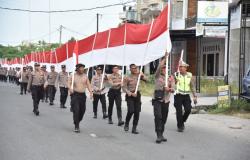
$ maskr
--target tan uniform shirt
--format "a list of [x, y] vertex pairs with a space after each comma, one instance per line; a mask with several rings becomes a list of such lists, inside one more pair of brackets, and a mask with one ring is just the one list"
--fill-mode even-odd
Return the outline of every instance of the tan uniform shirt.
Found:
[[7, 72], [8, 76], [12, 76], [12, 72], [11, 74], [12, 70], [8, 70]]
[[[130, 75], [124, 78], [123, 87], [122, 87], [124, 92], [127, 92], [125, 93], [130, 94], [135, 92], [138, 79], [139, 74], [130, 74]], [[144, 76], [143, 79], [141, 77], [141, 81], [142, 80], [146, 81], [146, 79]], [[139, 87], [138, 90], [139, 92]]]
[[[86, 74], [82, 74], [80, 75], [76, 73], [74, 75], [73, 90], [74, 91], [79, 93], [83, 93], [85, 92], [88, 85], [90, 83]], [[68, 82], [68, 88], [71, 88], [72, 82], [72, 75], [71, 75]]]
[[[155, 74], [155, 90], [164, 90], [164, 97], [163, 101], [166, 103], [170, 101], [170, 99], [171, 93], [165, 90], [166, 76], [161, 74], [161, 66], [159, 65]], [[174, 89], [175, 82], [173, 77], [171, 75], [168, 79], [168, 87]]]
[[12, 75], [15, 77], [17, 73], [15, 70], [13, 70]]
[[6, 76], [8, 72], [8, 70], [6, 69], [4, 69], [4, 75]]
[[111, 83], [111, 88], [114, 89], [120, 89], [121, 88], [121, 84], [118, 83], [121, 83], [122, 79], [122, 76], [121, 75], [117, 73], [117, 74], [112, 73], [108, 78], [109, 80], [110, 85]]
[[91, 85], [93, 89], [93, 93], [96, 94], [103, 94], [105, 93], [104, 89], [105, 91], [105, 87], [104, 84], [106, 80], [105, 76], [104, 78], [102, 88], [101, 90], [101, 86], [102, 76], [104, 75], [100, 74], [102, 75], [97, 75], [97, 74], [93, 76], [91, 81]]
[[55, 86], [56, 81], [58, 74], [57, 72], [49, 72], [47, 76], [47, 84], [50, 85]]
[[68, 73], [66, 72], [60, 72], [57, 77], [57, 83], [59, 86], [60, 87], [68, 88]]
[[34, 71], [30, 74], [29, 78], [28, 85], [27, 89], [29, 90], [32, 85], [37, 86], [42, 86], [45, 82], [46, 79], [45, 76], [44, 72], [40, 71]]

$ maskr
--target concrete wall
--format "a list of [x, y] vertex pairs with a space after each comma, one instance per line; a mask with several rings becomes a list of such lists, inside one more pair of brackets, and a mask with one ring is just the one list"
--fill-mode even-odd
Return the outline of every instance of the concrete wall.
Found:
[[246, 45], [245, 43], [246, 47], [245, 60], [245, 71], [247, 71], [247, 70], [250, 66], [250, 29], [249, 27], [246, 31]]
[[[231, 30], [230, 38], [229, 53], [229, 84], [233, 84], [237, 86], [238, 88], [239, 80], [239, 62], [240, 44], [240, 29], [235, 29]], [[245, 52], [245, 71], [247, 71], [247, 70], [250, 65], [250, 28], [247, 28], [246, 31]]]
[[230, 35], [229, 52], [229, 65], [228, 78], [229, 84], [235, 84], [237, 88], [238, 87], [239, 77], [239, 60], [240, 42], [240, 29], [233, 29], [232, 31], [231, 29]]

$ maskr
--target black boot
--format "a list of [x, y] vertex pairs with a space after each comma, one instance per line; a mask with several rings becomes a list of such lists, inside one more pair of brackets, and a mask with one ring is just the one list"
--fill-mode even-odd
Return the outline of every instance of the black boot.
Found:
[[64, 109], [68, 108], [66, 107], [62, 104], [61, 103], [60, 108]]
[[75, 127], [74, 132], [79, 133], [80, 132], [79, 125], [80, 124], [75, 124]]
[[178, 132], [183, 132], [184, 130], [184, 126], [180, 127], [178, 127]]
[[94, 117], [92, 118], [97, 119], [97, 113], [94, 113]]
[[37, 109], [36, 114], [36, 116], [39, 116], [39, 111]]
[[157, 144], [161, 143], [162, 139], [161, 138], [161, 133], [159, 132], [157, 132], [157, 136], [156, 143], [159, 143]]
[[161, 131], [160, 136], [162, 142], [166, 142], [167, 140], [163, 135], [163, 131], [162, 133]]
[[124, 131], [129, 131], [129, 125], [127, 124], [125, 124], [124, 129]]
[[132, 129], [132, 133], [135, 134], [139, 134], [139, 133], [136, 128], [137, 128], [137, 126], [133, 126]]
[[113, 124], [113, 122], [111, 118], [109, 118], [108, 124]]
[[108, 118], [108, 114], [107, 116], [106, 112], [103, 112], [103, 119], [104, 119]]
[[118, 126], [120, 126], [124, 125], [124, 120], [123, 122], [121, 118], [119, 118], [118, 122]]

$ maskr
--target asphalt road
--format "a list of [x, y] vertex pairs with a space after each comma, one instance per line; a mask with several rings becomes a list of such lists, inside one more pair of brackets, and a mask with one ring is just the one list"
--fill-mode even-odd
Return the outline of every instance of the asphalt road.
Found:
[[[64, 110], [59, 108], [58, 95], [57, 96], [55, 106], [50, 106], [45, 103], [40, 103], [40, 117], [34, 116], [32, 112], [32, 101], [30, 95], [19, 95], [19, 88], [13, 85], [0, 82], [0, 160], [99, 160], [158, 160], [162, 159], [177, 160], [181, 159], [194, 160], [250, 160], [250, 120], [245, 120], [226, 116], [202, 115], [191, 115], [186, 125], [186, 129], [184, 133], [178, 133], [176, 130], [176, 122], [174, 110], [172, 104], [167, 124], [165, 136], [169, 141], [161, 144], [155, 144], [154, 122], [153, 120], [152, 107], [148, 98], [143, 98], [143, 107], [138, 128], [140, 135], [134, 135], [129, 132], [124, 132], [122, 127], [117, 126], [116, 110], [114, 110], [113, 120], [116, 123], [112, 125], [107, 124], [107, 120], [103, 120], [101, 116], [101, 108], [99, 105], [99, 115], [98, 119], [93, 119], [91, 100], [87, 100], [87, 111], [81, 124], [81, 133], [77, 134], [73, 132], [72, 114], [68, 108]], [[125, 102], [123, 102], [123, 117], [125, 117], [126, 111]], [[231, 129], [238, 127], [242, 129]]]

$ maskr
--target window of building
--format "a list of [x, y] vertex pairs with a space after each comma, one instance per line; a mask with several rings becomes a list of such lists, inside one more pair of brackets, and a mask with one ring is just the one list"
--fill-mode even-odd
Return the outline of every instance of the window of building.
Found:
[[174, 18], [178, 19], [183, 18], [183, 0], [173, 0], [172, 6], [173, 10], [172, 15], [173, 13], [173, 18]]
[[219, 74], [219, 58], [220, 46], [217, 44], [213, 45], [211, 45], [203, 46], [202, 51], [203, 49], [202, 64], [202, 69], [203, 75], [210, 76], [218, 76]]

